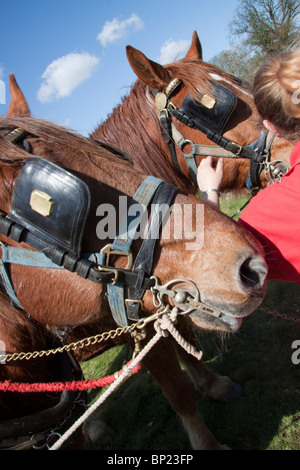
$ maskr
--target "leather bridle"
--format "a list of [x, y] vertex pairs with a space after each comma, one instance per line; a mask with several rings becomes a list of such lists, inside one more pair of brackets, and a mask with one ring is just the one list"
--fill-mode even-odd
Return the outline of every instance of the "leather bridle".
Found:
[[[213, 114], [211, 119], [202, 116], [202, 112], [212, 111], [219, 102], [215, 97], [204, 94], [199, 91], [199, 101], [192, 99], [188, 94], [179, 109], [172, 103], [171, 98], [175, 91], [183, 84], [181, 80], [174, 78], [164, 91], [152, 90], [151, 94], [147, 87], [146, 95], [151, 104], [155, 106], [162, 129], [163, 136], [167, 143], [173, 165], [179, 173], [183, 173], [177, 158], [176, 145], [185, 158], [193, 182], [197, 185], [197, 172], [196, 155], [250, 160], [250, 169], [245, 182], [245, 186], [252, 193], [256, 192], [261, 188], [260, 177], [261, 172], [264, 171], [268, 182], [280, 181], [282, 177], [288, 170], [288, 166], [282, 161], [270, 161], [271, 155], [271, 147], [275, 136], [264, 128], [256, 140], [249, 146], [241, 145], [222, 136], [222, 132], [229, 118], [235, 107], [236, 97], [234, 92], [215, 80], [210, 81], [214, 91], [222, 95], [223, 102], [219, 112], [214, 113], [220, 120], [220, 113], [224, 118], [215, 126]], [[172, 117], [189, 127], [199, 130], [215, 145], [208, 145], [196, 144], [186, 139], [177, 129], [172, 119]], [[190, 153], [185, 152], [186, 147], [191, 149]]]
[[[170, 298], [174, 293], [173, 289], [163, 287], [151, 273], [156, 242], [159, 238], [159, 233], [164, 221], [170, 216], [171, 204], [177, 191], [176, 187], [152, 176], [148, 176], [142, 182], [132, 199], [113, 243], [107, 245], [97, 253], [81, 253], [81, 247], [77, 242], [77, 251], [66, 248], [67, 244], [55, 243], [48, 234], [35, 229], [34, 224], [27, 220], [22, 221], [22, 211], [19, 215], [16, 207], [7, 214], [2, 213], [0, 220], [0, 233], [19, 243], [23, 241], [38, 251], [29, 250], [25, 248], [2, 245], [2, 258], [0, 262], [0, 275], [5, 288], [13, 303], [19, 308], [23, 308], [16, 296], [5, 264], [19, 264], [44, 268], [65, 269], [93, 282], [107, 285], [108, 299], [113, 316], [117, 324], [124, 326], [139, 320], [143, 307], [142, 297], [146, 291], [151, 291], [154, 298], [166, 295]], [[129, 215], [131, 205], [137, 203], [146, 209], [151, 205], [150, 220], [145, 238], [140, 248], [134, 264], [132, 263], [131, 246], [141, 220], [137, 217], [133, 222]], [[216, 317], [220, 316], [221, 312], [201, 302], [200, 294], [192, 281], [186, 280], [189, 285], [193, 284], [195, 295], [186, 295], [181, 313], [186, 313], [186, 306], [190, 304], [192, 308], [188, 308], [189, 314], [192, 310], [206, 313]], [[56, 171], [63, 172], [67, 178], [72, 177], [75, 185], [79, 179], [65, 170], [50, 162], [39, 157], [34, 157], [24, 161], [24, 166], [31, 165], [36, 162], [38, 166], [45, 166], [49, 174], [53, 175]], [[110, 266], [110, 260], [113, 255], [127, 257], [127, 265], [125, 269]], [[18, 178], [23, 179], [20, 171], [13, 188], [15, 193], [19, 185]], [[183, 283], [182, 279], [174, 279], [166, 284]], [[21, 129], [22, 139], [28, 134]], [[170, 209], [162, 214], [161, 207]], [[13, 194], [12, 201], [18, 200]], [[125, 288], [129, 295], [125, 295]]]

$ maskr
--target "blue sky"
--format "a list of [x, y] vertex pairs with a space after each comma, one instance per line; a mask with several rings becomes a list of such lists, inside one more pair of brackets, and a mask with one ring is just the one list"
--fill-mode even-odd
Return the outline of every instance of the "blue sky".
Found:
[[202, 45], [204, 60], [207, 61], [230, 45], [228, 25], [240, 0], [178, 0], [168, 1], [154, 0], [147, 2], [140, 0], [15, 0], [11, 2], [0, 0], [0, 80], [5, 83], [5, 102], [0, 93], [0, 116], [5, 115], [9, 104], [8, 79], [9, 73], [13, 72], [28, 101], [33, 116], [54, 121], [72, 128], [85, 135], [92, 131], [120, 102], [122, 97], [127, 94], [136, 77], [127, 60], [125, 49], [127, 43], [140, 50], [151, 59], [163, 63], [172, 61], [183, 56], [190, 45], [193, 30], [197, 31]]

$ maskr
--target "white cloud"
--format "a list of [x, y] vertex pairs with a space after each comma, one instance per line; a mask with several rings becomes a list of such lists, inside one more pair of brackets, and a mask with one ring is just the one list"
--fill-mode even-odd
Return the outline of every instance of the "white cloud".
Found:
[[137, 15], [133, 13], [129, 18], [122, 21], [116, 18], [111, 21], [106, 21], [101, 31], [97, 36], [97, 40], [99, 40], [103, 47], [106, 47], [108, 44], [113, 43], [133, 32], [140, 30], [145, 26], [142, 21]]
[[46, 69], [42, 76], [43, 81], [37, 94], [39, 101], [43, 102], [48, 102], [56, 98], [57, 99], [68, 96], [82, 83], [89, 78], [99, 63], [99, 59], [98, 58], [87, 53], [70, 53], [53, 61]]
[[163, 45], [161, 48], [160, 55], [158, 62], [163, 65], [173, 62], [183, 57], [186, 53], [190, 44], [190, 40], [185, 40], [173, 41], [172, 39], [168, 39]]

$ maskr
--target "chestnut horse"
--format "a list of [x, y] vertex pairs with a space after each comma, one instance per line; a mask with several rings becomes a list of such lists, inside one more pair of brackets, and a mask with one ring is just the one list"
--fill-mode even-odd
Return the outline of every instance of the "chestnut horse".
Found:
[[[8, 267], [8, 275], [14, 295], [22, 309], [17, 313], [25, 324], [28, 315], [37, 322], [62, 328], [86, 326], [95, 333], [114, 322], [107, 293], [119, 276], [117, 285], [126, 285], [135, 280], [135, 287], [145, 282], [145, 293], [142, 298], [143, 307], [142, 316], [148, 316], [157, 311], [152, 293], [153, 280], [144, 275], [142, 267], [132, 272], [127, 266], [127, 256], [113, 256], [109, 263], [112, 267], [86, 260], [81, 253], [99, 253], [109, 243], [114, 243], [111, 233], [104, 236], [99, 229], [101, 210], [108, 207], [118, 209], [121, 197], [131, 199], [145, 179], [131, 164], [93, 141], [79, 136], [52, 124], [31, 118], [9, 117], [0, 120], [0, 163], [2, 183], [0, 207], [4, 215], [0, 222], [3, 258], [5, 245], [29, 248], [31, 228], [26, 227], [27, 219], [44, 224], [51, 223], [57, 202], [54, 197], [54, 209], [49, 210], [52, 203], [47, 194], [31, 192], [44, 202], [36, 207], [35, 201], [23, 196], [22, 190], [28, 191], [33, 168], [56, 164], [56, 170], [43, 179], [38, 172], [37, 181], [48, 185], [58, 170], [68, 169], [68, 175], [62, 181], [68, 181], [76, 176], [76, 182], [87, 188], [90, 195], [90, 209], [85, 221], [77, 227], [82, 236], [79, 254], [67, 256], [59, 246], [51, 251], [53, 266], [44, 268], [11, 263]], [[174, 210], [169, 215], [169, 235], [156, 240], [151, 271], [160, 286], [171, 281], [186, 280], [188, 287], [184, 288], [188, 296], [195, 296], [188, 290], [192, 283], [199, 295], [190, 314], [178, 316], [178, 329], [188, 338], [194, 324], [201, 328], [225, 331], [237, 331], [244, 317], [256, 309], [263, 299], [266, 271], [266, 265], [255, 240], [233, 221], [196, 198], [177, 192], [172, 202]], [[179, 366], [175, 348], [184, 360], [189, 355], [169, 338], [162, 338], [146, 356], [143, 363], [159, 383], [174, 409], [182, 419], [194, 449], [218, 449], [222, 448], [205, 426], [198, 414], [194, 389]], [[225, 400], [232, 390], [233, 384], [229, 378], [216, 376], [195, 359], [189, 361], [189, 371], [197, 370], [197, 387], [212, 398]], [[183, 232], [181, 237], [175, 236], [176, 208], [183, 212], [186, 207], [192, 209], [183, 224], [191, 224], [191, 228]], [[60, 235], [66, 225], [74, 227], [76, 212], [72, 210], [53, 230]], [[132, 255], [134, 260], [139, 257], [144, 244], [138, 236], [132, 243]], [[187, 246], [191, 241], [191, 230], [195, 236], [203, 230], [202, 246]], [[199, 310], [202, 301], [215, 316]], [[168, 302], [172, 305], [171, 285], [167, 285]], [[199, 212], [204, 214], [199, 228], [195, 215]], [[15, 217], [26, 212], [25, 230], [21, 219]], [[43, 249], [48, 254], [52, 242], [47, 241]], [[30, 248], [29, 259], [40, 252]], [[62, 208], [66, 190], [60, 189]], [[146, 343], [154, 332], [148, 327]], [[77, 194], [75, 190], [69, 203], [73, 204]], [[176, 302], [185, 302], [185, 296]], [[18, 141], [9, 137], [17, 135]], [[64, 269], [57, 266], [63, 263]], [[168, 187], [162, 182], [162, 188]]]
[[118, 147], [130, 155], [136, 167], [144, 172], [161, 178], [195, 195], [197, 185], [195, 177], [200, 160], [208, 155], [224, 157], [224, 175], [221, 191], [241, 190], [246, 187], [251, 191], [264, 186], [287, 171], [291, 146], [287, 141], [272, 136], [263, 129], [262, 121], [256, 110], [251, 93], [240, 85], [237, 79], [211, 64], [203, 62], [201, 45], [197, 33], [194, 31], [191, 45], [184, 59], [166, 66], [162, 66], [150, 60], [141, 52], [130, 46], [127, 47], [127, 56], [130, 64], [139, 79], [133, 86], [130, 93], [105, 121], [94, 130], [91, 137]]

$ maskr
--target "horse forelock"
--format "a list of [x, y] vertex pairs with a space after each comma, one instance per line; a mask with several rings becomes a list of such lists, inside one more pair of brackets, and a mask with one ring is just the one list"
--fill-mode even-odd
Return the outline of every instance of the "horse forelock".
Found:
[[197, 97], [198, 95], [199, 89], [205, 93], [213, 93], [213, 89], [211, 85], [213, 75], [217, 75], [236, 85], [236, 81], [237, 79], [230, 74], [220, 69], [215, 65], [199, 60], [183, 59], [167, 66], [173, 77], [175, 77], [182, 81], [189, 89], [190, 95]]

